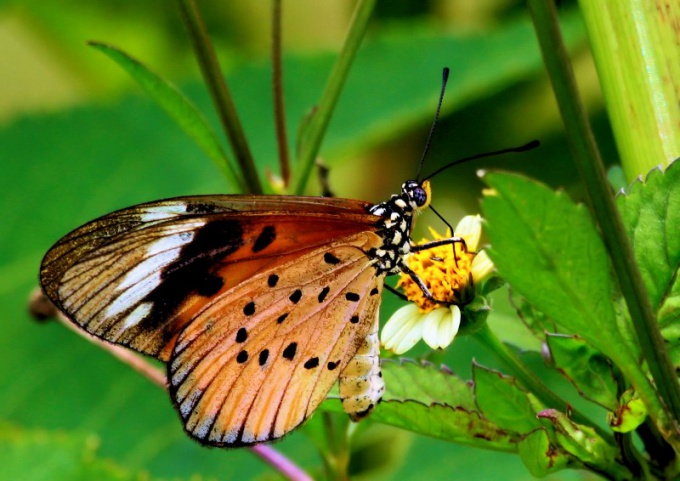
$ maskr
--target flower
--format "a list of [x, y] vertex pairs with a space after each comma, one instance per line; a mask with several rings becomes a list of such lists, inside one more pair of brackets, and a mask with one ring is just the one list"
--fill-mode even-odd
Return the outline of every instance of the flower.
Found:
[[[474, 297], [474, 285], [487, 277], [494, 269], [493, 264], [485, 251], [476, 252], [481, 239], [482, 221], [480, 215], [464, 217], [457, 225], [455, 231], [457, 236], [463, 239], [465, 243], [446, 244], [413, 252], [409, 256], [407, 260], [409, 268], [420, 277], [436, 302], [427, 298], [421, 288], [408, 274], [402, 273], [397, 284], [403, 291], [410, 303], [396, 311], [385, 324], [381, 334], [381, 341], [384, 347], [399, 355], [411, 349], [421, 338], [433, 349], [440, 349], [450, 345], [459, 329], [462, 315], [460, 307], [469, 304]], [[434, 241], [450, 238], [443, 236], [430, 228]], [[433, 241], [425, 239], [416, 245], [426, 244]]]

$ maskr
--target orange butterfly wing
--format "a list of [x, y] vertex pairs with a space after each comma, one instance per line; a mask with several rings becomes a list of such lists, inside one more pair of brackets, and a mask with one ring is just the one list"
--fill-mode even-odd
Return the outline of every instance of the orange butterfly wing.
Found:
[[49, 250], [42, 262], [40, 276], [43, 289], [50, 299], [75, 322], [89, 332], [101, 338], [168, 361], [178, 335], [195, 312], [213, 296], [227, 291], [283, 256], [297, 256], [298, 252], [361, 232], [375, 230], [376, 217], [366, 213], [367, 203], [343, 199], [282, 196], [193, 196], [148, 203], [115, 212], [80, 227], [63, 238]]
[[317, 408], [373, 327], [380, 301], [384, 275], [377, 276], [372, 262], [365, 252], [382, 244], [376, 233], [364, 232], [289, 256], [281, 257], [247, 280], [217, 296], [192, 315], [191, 321], [179, 336], [168, 367], [171, 393], [188, 433], [202, 442], [214, 445], [240, 446], [279, 438], [299, 425]]

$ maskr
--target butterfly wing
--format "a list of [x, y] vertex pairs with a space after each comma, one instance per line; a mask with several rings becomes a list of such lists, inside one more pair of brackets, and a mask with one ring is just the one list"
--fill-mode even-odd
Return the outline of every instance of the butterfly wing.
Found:
[[359, 232], [375, 230], [376, 217], [366, 213], [367, 204], [352, 200], [303, 197], [255, 196], [195, 196], [148, 203], [115, 212], [87, 224], [67, 235], [48, 251], [41, 265], [41, 284], [48, 297], [75, 322], [89, 332], [108, 341], [120, 344], [167, 361], [178, 335], [201, 306], [271, 265], [296, 256], [301, 252]]
[[321, 247], [309, 248], [293, 257], [283, 256], [250, 278], [213, 299], [196, 312], [179, 336], [168, 367], [171, 394], [189, 434], [201, 442], [214, 445], [241, 446], [279, 438], [299, 425], [316, 409], [369, 334], [376, 318], [385, 274], [378, 275], [366, 252], [381, 245], [381, 237], [368, 231], [337, 240]]

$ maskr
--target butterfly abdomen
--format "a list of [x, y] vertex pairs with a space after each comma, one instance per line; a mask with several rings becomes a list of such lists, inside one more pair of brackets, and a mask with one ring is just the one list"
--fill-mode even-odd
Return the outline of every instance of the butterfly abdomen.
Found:
[[339, 390], [343, 408], [352, 420], [356, 422], [368, 416], [381, 400], [385, 390], [385, 386], [380, 367], [378, 329], [377, 314], [376, 321], [371, 332], [364, 340], [356, 354], [341, 373], [339, 379]]

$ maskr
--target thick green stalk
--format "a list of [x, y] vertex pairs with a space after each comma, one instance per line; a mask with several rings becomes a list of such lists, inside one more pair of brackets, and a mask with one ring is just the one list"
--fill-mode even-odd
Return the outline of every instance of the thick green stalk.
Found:
[[236, 112], [235, 105], [224, 80], [215, 52], [204, 24], [194, 0], [178, 0], [182, 19], [189, 33], [200, 67], [219, 117], [224, 131], [228, 138], [234, 155], [248, 187], [249, 193], [259, 194], [263, 192], [246, 138]]
[[552, 391], [518, 358], [516, 354], [493, 333], [486, 322], [479, 330], [474, 333], [474, 338], [494, 354], [498, 356], [508, 369], [510, 374], [514, 377], [527, 389], [541, 401], [546, 407], [556, 409], [562, 412], [570, 411], [572, 419], [576, 422], [593, 428], [603, 438], [613, 445], [615, 441], [611, 433], [594, 423], [584, 415], [572, 407], [564, 400]]
[[629, 182], [660, 164], [667, 164], [680, 156], [680, 46], [678, 28], [680, 24], [680, 3], [676, 0], [619, 0], [613, 1], [591, 0], [579, 0], [586, 23], [598, 73], [623, 167]]
[[[627, 365], [619, 365], [646, 403], [651, 416], [666, 427], [666, 434], [678, 435], [670, 431], [680, 418], [680, 387], [658, 326], [628, 239], [607, 180], [602, 162], [580, 98], [569, 59], [560, 33], [554, 0], [529, 0], [529, 5], [546, 66], [561, 113], [574, 159], [582, 181], [586, 188], [591, 209], [599, 225], [632, 320], [641, 350], [663, 403], [656, 398], [654, 388], [646, 377], [637, 369], [632, 369]], [[664, 421], [662, 403], [671, 418]]]
[[303, 194], [321, 145], [322, 141], [334, 109], [349, 72], [350, 67], [355, 57], [367, 28], [376, 0], [360, 0], [355, 10], [351, 23], [349, 32], [341, 51], [330, 75], [317, 109], [312, 118], [307, 131], [302, 138], [300, 155], [293, 182], [294, 193]]

